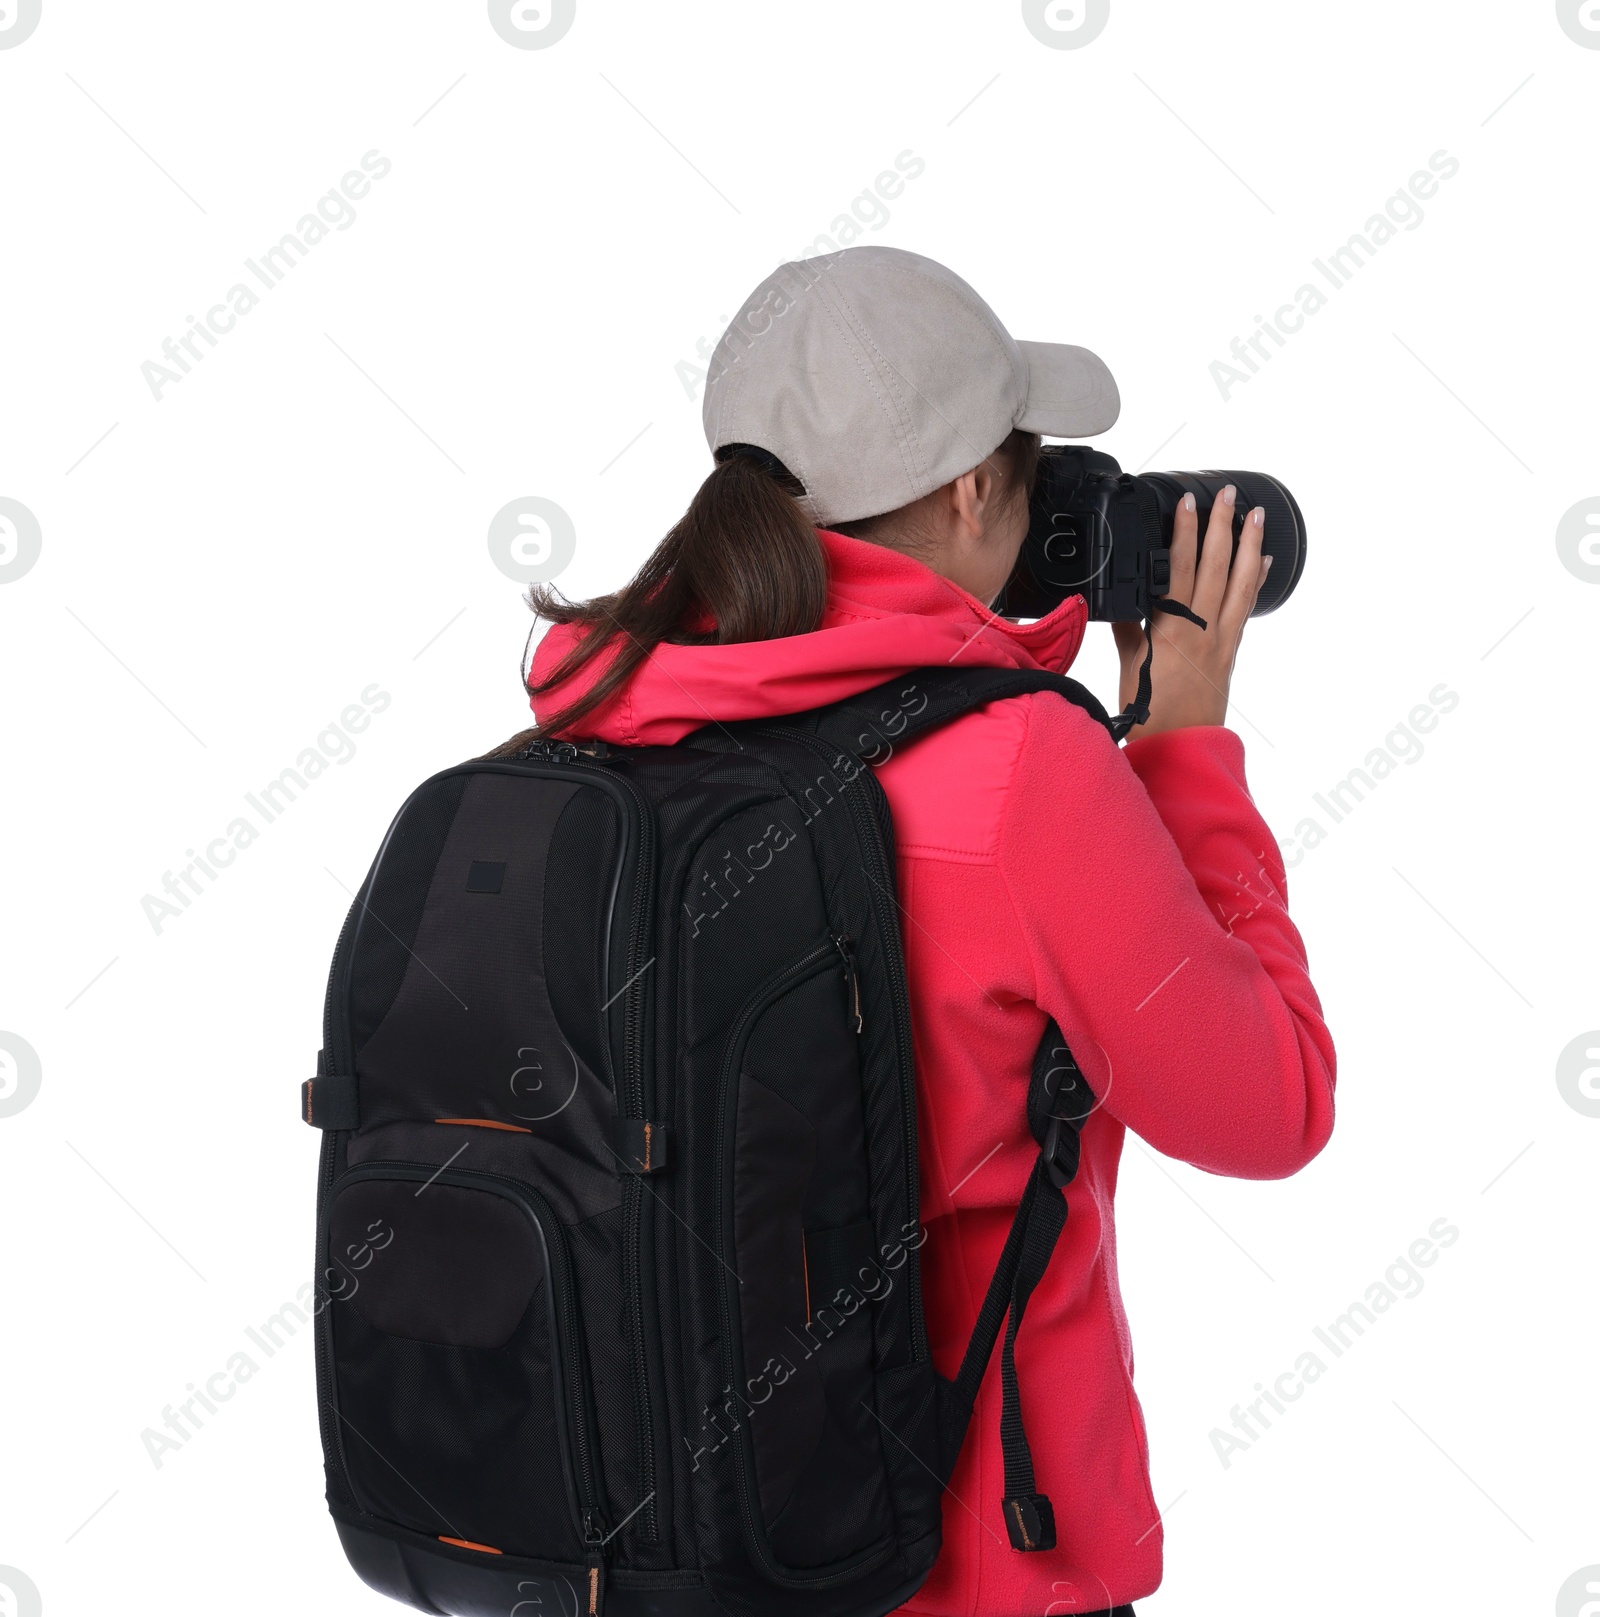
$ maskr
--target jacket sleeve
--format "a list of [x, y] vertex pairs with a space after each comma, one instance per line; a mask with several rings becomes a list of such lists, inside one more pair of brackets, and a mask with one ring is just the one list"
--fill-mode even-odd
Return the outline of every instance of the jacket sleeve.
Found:
[[1132, 742], [1121, 752], [1089, 716], [1052, 695], [1029, 698], [1030, 718], [1007, 801], [997, 854], [1034, 974], [1036, 1004], [1056, 1018], [1104, 1108], [1157, 1149], [1216, 1174], [1271, 1179], [1294, 1173], [1321, 1150], [1333, 1128], [1334, 1055], [1299, 934], [1288, 917], [1282, 858], [1247, 789], [1241, 740], [1223, 727], [1192, 727]]

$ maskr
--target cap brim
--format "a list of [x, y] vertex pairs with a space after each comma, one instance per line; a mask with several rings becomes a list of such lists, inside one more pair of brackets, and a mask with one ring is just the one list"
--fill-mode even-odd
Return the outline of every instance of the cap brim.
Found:
[[1116, 421], [1120, 412], [1120, 394], [1109, 369], [1092, 351], [1069, 345], [1019, 341], [1017, 345], [1027, 363], [1029, 376], [1027, 401], [1015, 425], [1023, 430], [1051, 437], [1078, 438], [1106, 432]]

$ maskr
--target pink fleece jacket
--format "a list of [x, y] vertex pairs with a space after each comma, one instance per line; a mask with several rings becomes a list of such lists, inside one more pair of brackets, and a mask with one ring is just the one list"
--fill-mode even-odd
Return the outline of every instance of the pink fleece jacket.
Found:
[[[1018, 1380], [1040, 1488], [1053, 1499], [1060, 1538], [1054, 1552], [1016, 1554], [1002, 1524], [998, 1351], [944, 1505], [944, 1549], [928, 1582], [905, 1609], [945, 1617], [1092, 1611], [1149, 1595], [1161, 1581], [1162, 1531], [1149, 1484], [1146, 1434], [1132, 1384], [1133, 1352], [1118, 1285], [1113, 1202], [1125, 1129], [1161, 1152], [1218, 1174], [1261, 1179], [1291, 1175], [1321, 1150], [1333, 1127], [1334, 1052], [1286, 904], [1284, 865], [1246, 786], [1242, 741], [1225, 727], [1192, 727], [1116, 746], [1084, 712], [1048, 692], [995, 703], [903, 748], [878, 769], [893, 812], [918, 1073], [925, 1310], [937, 1368], [953, 1376], [1037, 1150], [1024, 1120], [1028, 1070], [1048, 1016], [1056, 1018], [1100, 1103], [1086, 1125], [1066, 1230], [1017, 1340]], [[817, 632], [773, 641], [706, 647], [661, 646], [615, 701], [583, 723], [584, 732], [618, 744], [671, 743], [707, 722], [786, 714], [838, 699], [920, 666], [1069, 667], [1083, 639], [1087, 609], [1077, 596], [1034, 625], [1011, 625], [919, 562], [876, 545], [823, 531], [831, 582], [826, 615]], [[538, 648], [534, 673], [546, 678], [575, 632], [556, 627]], [[538, 704], [549, 712], [595, 676], [586, 675]]]

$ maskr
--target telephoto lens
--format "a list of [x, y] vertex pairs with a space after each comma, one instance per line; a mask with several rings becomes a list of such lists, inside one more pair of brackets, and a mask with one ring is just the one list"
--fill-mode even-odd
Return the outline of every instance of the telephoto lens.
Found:
[[1185, 493], [1195, 495], [1199, 545], [1203, 552], [1211, 510], [1222, 489], [1231, 483], [1237, 488], [1233, 529], [1235, 551], [1249, 510], [1265, 508], [1263, 553], [1274, 560], [1252, 615], [1271, 613], [1293, 592], [1303, 572], [1306, 549], [1304, 516], [1289, 489], [1270, 475], [1238, 469], [1127, 475], [1110, 455], [1076, 446], [1051, 446], [1042, 453], [1031, 505], [1030, 528], [1017, 565], [999, 605], [1006, 616], [1041, 617], [1073, 593], [1085, 596], [1092, 620], [1141, 622], [1168, 588], [1174, 516]]

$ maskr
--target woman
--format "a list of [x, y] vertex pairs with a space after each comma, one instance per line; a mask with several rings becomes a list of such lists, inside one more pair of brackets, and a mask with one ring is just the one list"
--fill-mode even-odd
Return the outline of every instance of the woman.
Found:
[[[1265, 573], [1262, 511], [1251, 512], [1230, 568], [1231, 489], [1217, 504], [1199, 565], [1193, 498], [1176, 515], [1170, 595], [1210, 626], [1165, 614], [1155, 621], [1150, 714], [1121, 751], [1086, 713], [1047, 692], [994, 703], [894, 753], [878, 771], [893, 812], [918, 1069], [925, 1306], [937, 1369], [953, 1376], [1036, 1154], [1024, 1107], [1030, 1063], [1049, 1017], [1060, 1025], [1100, 1104], [1085, 1124], [1065, 1235], [1029, 1306], [1016, 1354], [1040, 1489], [1055, 1500], [1057, 1549], [1014, 1555], [1000, 1513], [999, 1373], [993, 1366], [947, 1495], [942, 1558], [907, 1610], [941, 1614], [1126, 1612], [1161, 1581], [1161, 1538], [1117, 1277], [1113, 1200], [1125, 1130], [1209, 1172], [1259, 1179], [1290, 1175], [1319, 1152], [1332, 1130], [1334, 1053], [1286, 905], [1277, 844], [1248, 796], [1241, 739], [1223, 727], [1234, 654]], [[784, 267], [753, 293], [712, 358], [704, 421], [718, 463], [682, 519], [627, 587], [580, 605], [535, 589], [532, 606], [555, 625], [538, 649], [529, 683], [541, 732], [632, 745], [671, 742], [708, 723], [795, 713], [869, 688], [912, 668], [956, 664], [1065, 670], [1077, 654], [1087, 615], [1080, 596], [1026, 626], [991, 610], [1020, 553], [1040, 435], [1080, 437], [1106, 430], [1118, 414], [1117, 388], [1100, 360], [1078, 347], [1016, 343], [966, 283], [930, 260], [874, 246]], [[1146, 642], [1133, 626], [1117, 626], [1124, 701], [1133, 696]]]

